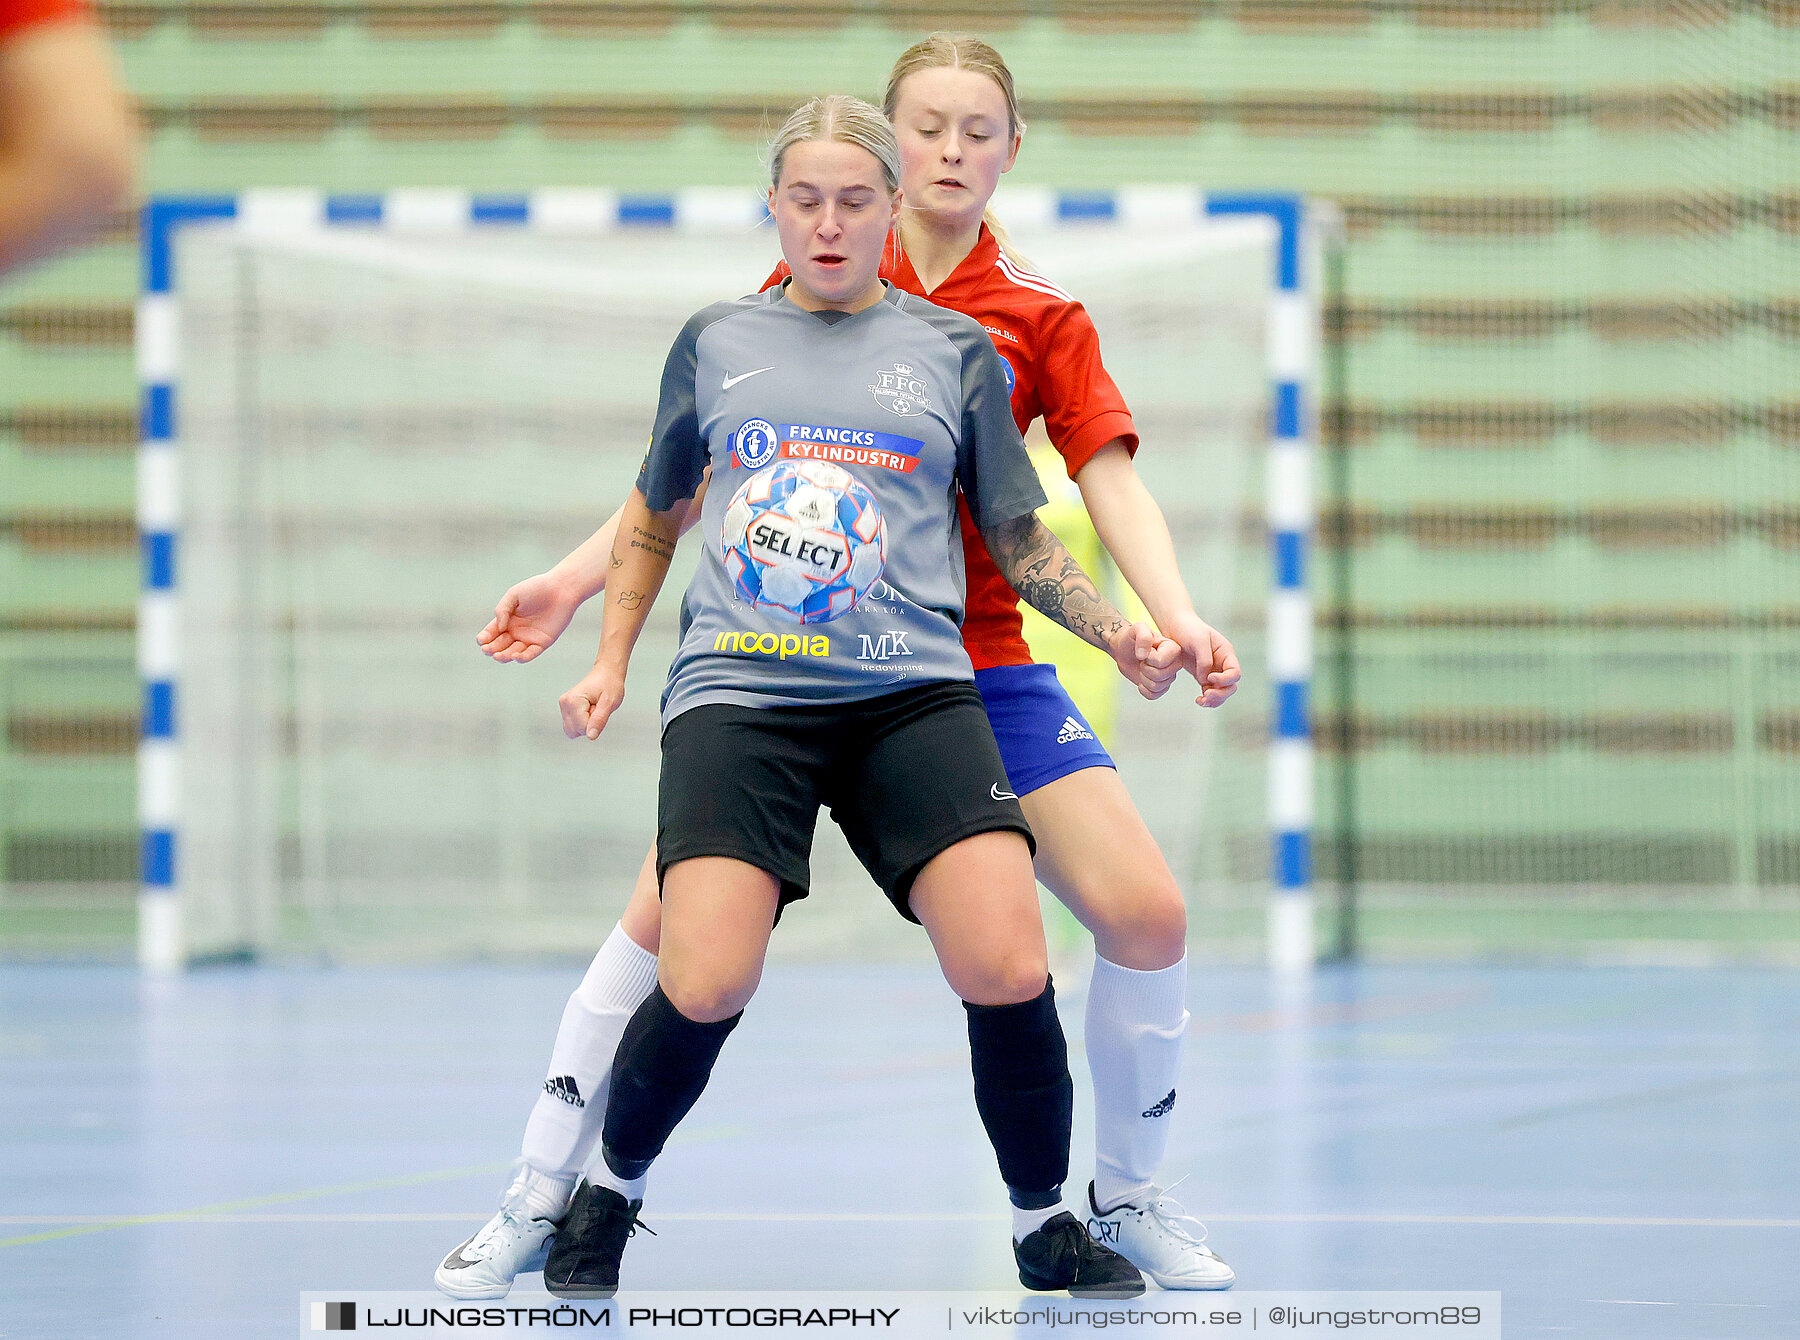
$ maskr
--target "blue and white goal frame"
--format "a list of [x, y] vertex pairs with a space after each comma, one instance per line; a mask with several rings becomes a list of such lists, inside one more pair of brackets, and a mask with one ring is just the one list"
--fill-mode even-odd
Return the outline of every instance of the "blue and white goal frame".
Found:
[[[179, 895], [182, 863], [179, 560], [179, 309], [174, 247], [181, 228], [204, 223], [264, 231], [335, 226], [421, 231], [495, 227], [581, 234], [636, 227], [711, 228], [752, 226], [767, 215], [760, 197], [743, 190], [696, 189], [657, 195], [570, 188], [509, 195], [434, 189], [339, 195], [310, 190], [251, 190], [240, 194], [154, 197], [143, 209], [136, 344], [141, 396], [141, 438], [136, 479], [143, 580], [138, 610], [138, 663], [144, 689], [137, 786], [143, 874], [139, 904], [139, 961], [147, 970], [172, 972], [184, 964]], [[1309, 699], [1313, 654], [1313, 606], [1308, 583], [1317, 508], [1314, 495], [1321, 316], [1318, 229], [1307, 197], [1288, 193], [1212, 193], [1184, 187], [1148, 186], [1095, 192], [1010, 188], [999, 206], [1008, 221], [1092, 226], [1258, 216], [1272, 226], [1275, 258], [1267, 343], [1271, 412], [1265, 496], [1273, 577], [1267, 611], [1267, 671], [1274, 683], [1267, 798], [1271, 835], [1270, 962], [1293, 969], [1313, 962], [1312, 881], [1313, 765]]]

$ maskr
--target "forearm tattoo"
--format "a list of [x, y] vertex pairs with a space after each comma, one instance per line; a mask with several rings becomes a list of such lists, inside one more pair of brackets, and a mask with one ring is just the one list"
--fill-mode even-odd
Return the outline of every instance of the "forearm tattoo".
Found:
[[1110, 641], [1129, 622], [1100, 592], [1053, 533], [1032, 513], [984, 530], [983, 535], [1000, 571], [1026, 603], [1092, 644], [1110, 650]]
[[664, 562], [671, 562], [674, 554], [674, 545], [663, 537], [633, 525], [632, 536], [629, 542], [630, 547], [643, 549]]
[[[623, 568], [629, 553], [622, 557], [618, 546], [622, 540], [628, 550], [641, 550], [662, 567], [646, 572], [639, 568], [637, 575], [647, 578], [653, 586], [660, 583], [674, 555], [676, 540], [632, 524], [629, 539], [622, 536], [617, 539], [610, 557], [611, 569]], [[651, 596], [648, 590], [619, 590], [616, 597], [618, 607], [627, 611], [635, 611]]]

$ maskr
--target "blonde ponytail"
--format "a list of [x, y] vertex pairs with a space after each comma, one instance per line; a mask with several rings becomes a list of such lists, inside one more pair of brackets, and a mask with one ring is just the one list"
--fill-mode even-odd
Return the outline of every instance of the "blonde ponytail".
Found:
[[984, 211], [983, 220], [992, 234], [1002, 255], [1015, 266], [1027, 270], [1035, 270], [1035, 266], [1014, 245], [1009, 234], [990, 208]]

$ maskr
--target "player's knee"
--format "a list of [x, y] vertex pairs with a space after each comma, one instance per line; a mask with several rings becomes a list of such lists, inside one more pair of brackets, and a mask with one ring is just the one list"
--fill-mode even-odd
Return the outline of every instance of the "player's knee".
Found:
[[1172, 876], [1163, 871], [1159, 877], [1146, 879], [1123, 896], [1116, 895], [1102, 905], [1107, 909], [1102, 925], [1096, 928], [1097, 950], [1112, 963], [1139, 970], [1152, 971], [1167, 967], [1179, 960], [1186, 948], [1187, 922], [1185, 902]]
[[743, 1010], [753, 995], [757, 984], [754, 979], [745, 982], [719, 978], [704, 978], [697, 980], [670, 979], [661, 981], [664, 993], [677, 1011], [686, 1018], [697, 1023], [710, 1023], [729, 1018]]
[[1186, 904], [1172, 877], [1143, 901], [1139, 921], [1139, 932], [1146, 946], [1158, 946], [1174, 961], [1184, 952], [1188, 929]]
[[1048, 981], [1048, 964], [1044, 954], [1033, 950], [1017, 950], [998, 955], [981, 962], [963, 966], [951, 983], [960, 998], [972, 1005], [1009, 1005], [1031, 1000], [1042, 994]]

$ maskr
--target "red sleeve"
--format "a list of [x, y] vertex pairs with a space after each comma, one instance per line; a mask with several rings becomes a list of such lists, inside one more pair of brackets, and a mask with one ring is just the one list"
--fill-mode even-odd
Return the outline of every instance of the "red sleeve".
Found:
[[27, 28], [41, 24], [86, 16], [89, 12], [85, 0], [0, 0], [0, 40], [6, 39]]
[[1071, 480], [1104, 445], [1121, 438], [1128, 452], [1135, 455], [1139, 441], [1130, 412], [1102, 361], [1098, 333], [1082, 305], [1072, 301], [1049, 312], [1037, 331], [1039, 395], [1048, 436], [1063, 457]]
[[[791, 272], [785, 260], [779, 262], [769, 276], [757, 291], [763, 292], [782, 283], [789, 277]], [[1, 4], [6, 0], [0, 0]]]

